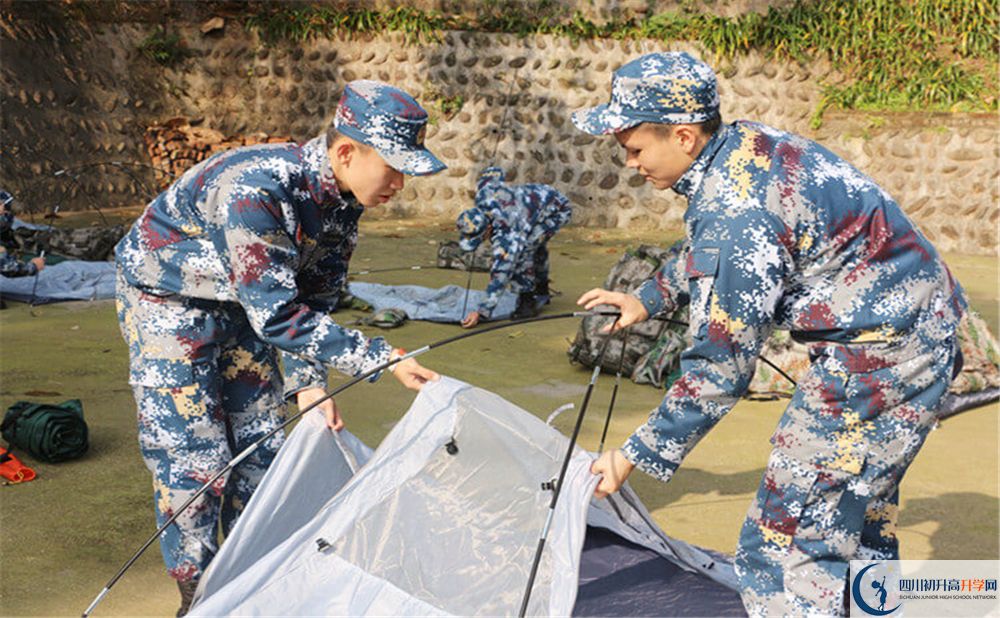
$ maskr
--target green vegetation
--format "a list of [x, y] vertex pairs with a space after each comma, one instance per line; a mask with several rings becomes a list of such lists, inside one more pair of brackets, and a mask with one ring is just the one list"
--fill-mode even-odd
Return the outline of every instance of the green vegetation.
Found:
[[432, 124], [436, 124], [441, 117], [447, 120], [451, 118], [460, 111], [465, 102], [465, 98], [460, 94], [454, 94], [450, 95], [441, 91], [439, 87], [431, 81], [426, 81], [420, 98], [430, 106], [429, 121]]
[[473, 19], [404, 7], [383, 11], [331, 8], [324, 6], [273, 7], [248, 17], [244, 24], [268, 45], [342, 33], [355, 34], [403, 33], [406, 45], [440, 41], [444, 30], [464, 30], [513, 33], [519, 36], [549, 34], [577, 40], [603, 38], [622, 40], [696, 41], [719, 63], [755, 50], [777, 61], [829, 60], [834, 70], [822, 83], [823, 96], [813, 120], [817, 124], [827, 108], [875, 110], [988, 111], [997, 110], [998, 0], [820, 0], [798, 3], [786, 8], [728, 18], [690, 9], [656, 14], [646, 18], [595, 23], [577, 12], [567, 18], [561, 15], [561, 8], [549, 0], [527, 3], [506, 0], [481, 10]]
[[139, 50], [149, 59], [164, 66], [172, 66], [182, 61], [189, 56], [190, 52], [177, 33], [167, 33], [163, 27], [159, 27], [147, 36], [139, 46]]
[[260, 12], [246, 18], [244, 24], [247, 29], [257, 32], [265, 43], [272, 44], [286, 40], [301, 42], [319, 36], [329, 36], [337, 32], [364, 34], [375, 34], [385, 32], [402, 32], [407, 44], [440, 41], [442, 30], [453, 29], [456, 24], [453, 19], [433, 11], [427, 12], [405, 6], [383, 11], [364, 9], [338, 9], [325, 6], [297, 6], [293, 8], [281, 7]]

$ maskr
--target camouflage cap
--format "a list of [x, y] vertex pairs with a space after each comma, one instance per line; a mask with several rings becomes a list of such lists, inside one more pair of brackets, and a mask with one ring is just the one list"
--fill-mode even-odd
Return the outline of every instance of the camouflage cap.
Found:
[[461, 237], [459, 243], [459, 247], [464, 251], [470, 252], [476, 250], [483, 240], [484, 234], [489, 223], [489, 219], [481, 209], [474, 207], [461, 212], [456, 221], [456, 226]]
[[719, 99], [715, 73], [709, 66], [685, 52], [659, 52], [644, 55], [624, 65], [612, 74], [611, 102], [573, 112], [572, 120], [579, 130], [595, 135], [619, 132], [646, 122], [666, 124], [700, 123], [719, 115]]
[[339, 102], [334, 121], [334, 128], [342, 134], [374, 148], [389, 165], [400, 172], [411, 175], [426, 175], [436, 173], [447, 167], [424, 146], [424, 134], [428, 117], [426, 111], [406, 92], [384, 83], [370, 80], [356, 80], [347, 84]]

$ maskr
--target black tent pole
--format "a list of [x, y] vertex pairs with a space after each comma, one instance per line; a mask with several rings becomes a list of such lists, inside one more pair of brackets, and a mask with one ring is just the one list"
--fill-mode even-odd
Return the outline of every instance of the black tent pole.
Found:
[[[560, 494], [571, 457], [574, 450], [586, 411], [598, 376], [601, 370], [601, 364], [609, 343], [613, 335], [609, 333], [603, 345], [594, 368], [567, 448], [555, 486], [551, 488], [552, 496], [544, 525], [539, 538], [532, 565], [519, 612], [519, 616], [523, 618], [525, 616], [548, 534], [553, 518], [557, 502]], [[620, 315], [616, 315], [611, 328], [612, 332], [619, 319]]]
[[484, 334], [493, 331], [529, 323], [568, 318], [598, 315], [611, 315], [618, 316], [617, 312], [580, 311], [527, 318], [497, 323], [476, 331], [465, 332], [427, 345], [384, 363], [355, 377], [285, 420], [279, 425], [238, 454], [221, 470], [214, 475], [183, 503], [132, 556], [109, 581], [82, 614], [83, 618], [87, 618], [108, 593], [111, 589], [162, 533], [214, 483], [250, 455], [269, 438], [314, 408], [338, 394], [376, 374], [402, 361], [422, 354], [433, 349], [467, 338]]
[[459, 319], [460, 324], [465, 320], [468, 300], [470, 292], [473, 274], [474, 258], [474, 251], [468, 253], [468, 263], [466, 266], [468, 271], [467, 282], [464, 295], [463, 306]]
[[628, 334], [627, 327], [622, 334], [622, 344], [620, 357], [608, 410], [597, 451], [600, 455], [603, 451], [618, 390], [620, 386], [623, 369], [625, 354], [627, 348]]

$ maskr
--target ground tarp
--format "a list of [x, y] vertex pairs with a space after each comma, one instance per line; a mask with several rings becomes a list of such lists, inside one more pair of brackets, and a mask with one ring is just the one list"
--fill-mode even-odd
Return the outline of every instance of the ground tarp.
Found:
[[97, 300], [115, 298], [115, 264], [111, 262], [92, 262], [76, 260], [67, 260], [59, 263], [46, 266], [38, 275], [13, 278], [0, 276], [0, 295], [5, 299], [34, 304], [43, 304], [62, 301]]
[[[445, 377], [421, 390], [410, 409], [366, 462], [365, 449], [345, 432], [337, 438], [324, 429], [320, 415], [308, 415], [292, 433], [233, 531], [203, 578], [191, 615], [511, 615], [518, 611], [551, 495], [542, 484], [556, 478], [568, 439], [531, 414], [488, 392]], [[742, 615], [731, 564], [727, 559], [665, 536], [654, 523], [629, 487], [605, 501], [591, 499], [597, 479], [588, 472], [593, 455], [578, 448], [572, 456], [528, 609], [528, 615]]]
[[[405, 311], [409, 319], [437, 322], [456, 323], [464, 319], [463, 306], [466, 314], [476, 309], [486, 298], [486, 293], [478, 290], [469, 290], [467, 303], [465, 299], [467, 289], [453, 284], [436, 289], [413, 285], [387, 285], [352, 281], [349, 285], [349, 293], [374, 306], [374, 311], [395, 308]], [[513, 313], [516, 305], [516, 297], [509, 292], [503, 292], [491, 318], [495, 320], [505, 319]]]

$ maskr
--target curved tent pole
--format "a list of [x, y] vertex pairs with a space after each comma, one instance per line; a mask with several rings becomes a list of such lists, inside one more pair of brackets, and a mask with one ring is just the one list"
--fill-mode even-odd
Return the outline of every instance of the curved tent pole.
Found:
[[[563, 484], [571, 457], [577, 441], [582, 424], [597, 378], [601, 371], [601, 365], [609, 343], [614, 335], [609, 332], [603, 344], [595, 364], [566, 452], [561, 465], [560, 471], [554, 486], [548, 485], [542, 485], [552, 491], [552, 495], [543, 529], [540, 534], [529, 576], [518, 615], [522, 618], [525, 616], [549, 530], [552, 522], [556, 506]], [[612, 331], [620, 318], [617, 314], [611, 327]]]
[[[362, 381], [406, 359], [415, 357], [429, 351], [464, 339], [515, 326], [537, 322], [577, 317], [610, 316], [615, 318], [615, 323], [621, 317], [618, 311], [595, 311], [591, 310], [546, 315], [502, 322], [440, 340], [424, 346], [386, 362], [352, 379], [288, 418], [275, 428], [242, 451], [221, 470], [209, 479], [145, 542], [108, 582], [82, 614], [82, 618], [88, 618], [112, 588], [162, 533], [199, 497], [220, 478], [231, 470], [273, 435], [321, 404]], [[563, 465], [563, 476], [585, 411], [597, 376], [601, 370], [599, 361], [592, 375], [567, 457]], [[652, 318], [679, 325], [687, 326], [686, 322], [665, 318]], [[540, 545], [533, 571], [537, 570], [544, 539], [540, 539]], [[760, 357], [790, 380], [788, 376], [769, 361]], [[554, 489], [553, 508], [558, 494], [559, 484]], [[611, 337], [610, 333], [600, 354], [601, 358]], [[526, 607], [531, 583], [523, 600]]]
[[629, 332], [627, 328], [622, 330], [622, 344], [620, 356], [611, 397], [597, 452], [599, 454], [603, 452], [612, 414], [620, 384], [623, 371], [625, 353], [627, 348], [628, 338]]
[[415, 357], [433, 349], [471, 337], [506, 328], [530, 323], [550, 320], [598, 315], [618, 315], [617, 312], [578, 311], [503, 322], [443, 339], [407, 353], [384, 363], [352, 379], [287, 419], [271, 431], [260, 438], [237, 455], [221, 470], [214, 475], [191, 496], [184, 503], [134, 554], [109, 581], [82, 614], [83, 618], [87, 618], [120, 579], [163, 532], [199, 497], [220, 478], [231, 470], [277, 432], [327, 400], [370, 377], [406, 359]]

